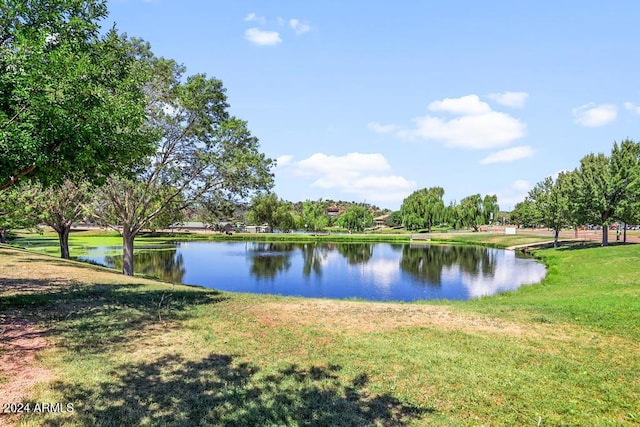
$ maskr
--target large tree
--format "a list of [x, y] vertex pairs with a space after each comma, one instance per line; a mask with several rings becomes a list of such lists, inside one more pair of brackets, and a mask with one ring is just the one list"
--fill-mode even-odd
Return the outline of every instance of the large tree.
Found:
[[516, 204], [510, 214], [511, 221], [520, 227], [526, 227], [535, 225], [539, 225], [536, 221], [535, 209], [534, 204], [528, 197], [525, 200]]
[[443, 201], [444, 189], [440, 187], [432, 187], [418, 190], [407, 197], [402, 203], [401, 210], [404, 225], [408, 229], [417, 229], [425, 227], [431, 232], [432, 227], [442, 221], [445, 215], [445, 206]]
[[480, 194], [475, 194], [462, 199], [456, 210], [458, 217], [457, 221], [463, 226], [467, 227], [471, 227], [474, 231], [478, 231], [481, 225], [490, 224], [499, 211], [499, 207], [497, 203], [497, 197], [494, 195], [487, 195], [483, 198]]
[[571, 196], [574, 190], [572, 187], [567, 174], [561, 172], [555, 181], [549, 176], [535, 186], [529, 193], [528, 198], [532, 201], [537, 222], [547, 227], [551, 228], [554, 232], [554, 247], [557, 247], [558, 243], [559, 233], [562, 228], [572, 223], [572, 213], [570, 201]]
[[291, 210], [290, 203], [278, 198], [275, 193], [268, 193], [255, 196], [252, 201], [248, 216], [249, 221], [253, 223], [266, 223], [271, 231], [275, 228], [281, 229], [279, 231], [287, 232], [295, 228], [295, 221], [292, 215]]
[[497, 220], [498, 214], [500, 210], [497, 201], [497, 195], [485, 195], [482, 202], [482, 211], [484, 218], [485, 224], [491, 224]]
[[373, 217], [369, 209], [362, 205], [352, 205], [347, 208], [343, 214], [338, 217], [337, 222], [338, 225], [351, 231], [362, 232], [367, 227], [371, 227], [373, 224]]
[[200, 75], [183, 78], [184, 68], [169, 60], [150, 58], [149, 65], [155, 78], [149, 90], [149, 126], [158, 131], [159, 137], [155, 153], [134, 179], [112, 178], [103, 189], [95, 214], [101, 221], [119, 230], [123, 238], [123, 273], [129, 275], [134, 273], [133, 258], [134, 240], [137, 234], [167, 210], [177, 211], [193, 205], [203, 198], [220, 202], [244, 199], [254, 191], [267, 190], [271, 187], [273, 178], [270, 169], [272, 161], [259, 152], [258, 139], [251, 135], [245, 122], [229, 115], [224, 88], [219, 80]]
[[146, 137], [143, 84], [146, 78], [131, 48], [131, 44], [113, 30], [100, 34], [99, 22], [107, 13], [105, 0], [5, 0], [0, 2], [0, 153], [0, 191], [8, 188], [25, 176], [33, 176], [46, 183], [60, 182], [69, 177], [104, 178], [116, 169], [125, 170], [135, 164], [152, 149], [151, 139]]
[[640, 220], [640, 143], [636, 143], [626, 138], [619, 144], [615, 143], [612, 149], [610, 161], [611, 165], [612, 183], [615, 188], [621, 193], [621, 197], [615, 209], [614, 217], [624, 223], [624, 243], [627, 239], [626, 224], [633, 223]]
[[36, 186], [39, 196], [35, 201], [35, 205], [39, 213], [40, 220], [55, 230], [58, 235], [61, 258], [70, 259], [69, 244], [69, 236], [73, 223], [79, 220], [84, 215], [87, 203], [91, 200], [92, 192], [90, 184], [85, 181], [77, 183], [67, 180], [61, 184], [48, 187], [44, 189], [40, 186]]
[[480, 226], [484, 223], [484, 218], [482, 214], [482, 199], [480, 194], [476, 194], [463, 198], [460, 202], [458, 212], [460, 217], [460, 221], [463, 226], [473, 228], [474, 231], [478, 231]]
[[591, 153], [581, 159], [579, 168], [576, 172], [577, 176], [575, 193], [577, 210], [583, 223], [600, 225], [602, 229], [602, 246], [608, 246], [608, 228], [610, 221], [614, 219], [616, 211], [625, 194], [623, 189], [612, 173], [611, 159], [603, 153], [595, 154]]
[[324, 229], [329, 224], [329, 217], [326, 211], [326, 205], [321, 199], [317, 201], [305, 201], [302, 206], [302, 214], [300, 218], [301, 224], [306, 230], [313, 230], [315, 234], [320, 230]]

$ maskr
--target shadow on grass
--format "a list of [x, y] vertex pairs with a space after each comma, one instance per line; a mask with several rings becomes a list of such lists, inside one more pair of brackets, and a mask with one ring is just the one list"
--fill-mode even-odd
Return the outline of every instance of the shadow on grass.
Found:
[[[74, 403], [75, 415], [82, 425], [110, 426], [139, 425], [187, 426], [204, 425], [252, 426], [256, 425], [313, 425], [324, 426], [403, 425], [411, 420], [436, 411], [432, 408], [423, 408], [403, 402], [388, 394], [373, 395], [368, 392], [369, 379], [365, 374], [353, 379], [346, 378], [339, 366], [301, 368], [292, 364], [271, 373], [263, 373], [253, 365], [235, 360], [231, 355], [211, 354], [200, 361], [187, 361], [179, 356], [171, 355], [149, 363], [129, 364], [119, 367], [111, 373], [111, 380], [91, 388], [67, 384], [55, 384], [64, 401]], [[45, 425], [58, 425], [52, 418]]]
[[142, 333], [150, 326], [161, 325], [168, 328], [171, 321], [188, 318], [190, 309], [199, 305], [216, 303], [226, 299], [219, 292], [196, 288], [192, 290], [171, 285], [162, 288], [151, 288], [141, 284], [85, 285], [67, 283], [62, 286], [54, 286], [50, 280], [30, 279], [13, 279], [1, 278], [0, 286], [4, 290], [14, 290], [21, 293], [0, 295], [0, 317], [5, 325], [22, 320], [47, 326], [43, 336], [52, 336], [59, 339], [59, 345], [74, 351], [96, 353], [108, 350], [111, 346], [125, 344], [137, 333]]
[[[567, 251], [584, 249], [595, 248], [603, 248], [601, 242], [597, 241], [583, 241], [581, 242], [563, 242], [558, 248], [559, 250], [563, 250]], [[614, 241], [608, 243], [607, 247], [616, 247], [621, 246], [636, 245], [630, 242], [625, 243], [621, 241]]]

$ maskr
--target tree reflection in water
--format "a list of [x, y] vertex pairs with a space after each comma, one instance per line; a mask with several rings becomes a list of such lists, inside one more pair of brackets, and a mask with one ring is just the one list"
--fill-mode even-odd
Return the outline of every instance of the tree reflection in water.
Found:
[[326, 259], [330, 249], [328, 245], [313, 243], [305, 243], [300, 245], [300, 250], [301, 248], [303, 259], [303, 276], [309, 277], [312, 271], [318, 277], [322, 276], [322, 263]]
[[[235, 292], [275, 292], [285, 295], [302, 295], [312, 297], [350, 298], [354, 297], [381, 301], [390, 300], [410, 301], [424, 299], [466, 299], [517, 289], [520, 285], [540, 282], [546, 273], [544, 267], [531, 259], [522, 259], [517, 253], [480, 247], [425, 244], [404, 245], [375, 243], [273, 242], [199, 242], [195, 244], [178, 243], [176, 247], [142, 248], [135, 254], [136, 272], [154, 276], [169, 282], [195, 284]], [[115, 268], [122, 268], [122, 256], [106, 256], [114, 248], [102, 247], [85, 258]], [[271, 286], [256, 286], [261, 281], [269, 281]]]
[[290, 258], [292, 253], [296, 248], [295, 243], [256, 243], [254, 247], [248, 251], [251, 261], [251, 266], [250, 271], [251, 275], [261, 279], [274, 279], [278, 273], [288, 271], [291, 266]]
[[[151, 250], [146, 250], [135, 253], [135, 260], [134, 265], [135, 269], [135, 273], [156, 277], [163, 281], [178, 284], [182, 283], [186, 272], [182, 254], [176, 254], [176, 248], [167, 248], [169, 249]], [[121, 270], [123, 265], [123, 259], [121, 255], [116, 256], [105, 256], [104, 262], [109, 267]]]
[[366, 264], [373, 256], [373, 248], [371, 244], [367, 243], [350, 243], [348, 244], [342, 244], [337, 246], [338, 252], [345, 257], [349, 265], [353, 266], [354, 265]]
[[404, 246], [400, 263], [401, 269], [415, 277], [422, 283], [437, 286], [441, 286], [443, 270], [458, 265], [461, 271], [475, 276], [479, 274], [494, 276], [497, 262], [494, 251], [481, 247], [457, 246], [443, 246], [427, 245], [423, 247]]

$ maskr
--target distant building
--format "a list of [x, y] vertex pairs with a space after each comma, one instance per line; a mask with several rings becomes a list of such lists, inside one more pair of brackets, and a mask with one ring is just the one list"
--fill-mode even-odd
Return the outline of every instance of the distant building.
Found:
[[182, 222], [180, 223], [175, 223], [170, 226], [171, 231], [172, 230], [178, 229], [189, 230], [198, 230], [207, 229], [209, 226], [209, 224], [202, 222]]
[[256, 234], [257, 233], [268, 233], [269, 231], [269, 227], [265, 225], [250, 225], [245, 227], [245, 231], [248, 233]]
[[335, 217], [341, 214], [340, 210], [337, 207], [333, 206], [335, 207], [328, 207], [326, 210], [327, 214], [331, 217]]
[[385, 214], [387, 215], [382, 215], [375, 218], [374, 219], [374, 225], [378, 227], [384, 226], [387, 219], [392, 215], [389, 214]]

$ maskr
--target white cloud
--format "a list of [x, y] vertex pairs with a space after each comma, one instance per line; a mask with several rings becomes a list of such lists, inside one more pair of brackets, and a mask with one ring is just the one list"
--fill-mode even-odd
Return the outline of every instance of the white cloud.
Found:
[[532, 147], [528, 146], [518, 146], [499, 151], [488, 156], [484, 158], [479, 162], [482, 164], [488, 164], [504, 162], [510, 162], [526, 158], [533, 156], [535, 152]]
[[488, 95], [488, 99], [489, 98], [497, 102], [498, 104], [514, 108], [523, 108], [527, 99], [529, 94], [525, 92], [511, 92], [507, 91], [502, 93], [493, 93]]
[[257, 22], [262, 25], [266, 25], [266, 18], [261, 16], [259, 16], [254, 13], [249, 13], [244, 19], [244, 21], [249, 22]]
[[[461, 271], [460, 267], [455, 267], [459, 273], [461, 281], [468, 290], [470, 299], [501, 292], [514, 290], [522, 285], [538, 283], [543, 280], [546, 274], [546, 269], [543, 264], [537, 263], [531, 265], [528, 260], [517, 257], [515, 251], [503, 251], [494, 255], [495, 266], [490, 275], [482, 271], [476, 274], [472, 274]], [[522, 264], [522, 268], [518, 267]]]
[[597, 105], [594, 103], [589, 103], [573, 109], [572, 111], [575, 118], [575, 122], [583, 126], [590, 127], [596, 127], [605, 125], [615, 121], [617, 114], [617, 108], [615, 105], [607, 104]]
[[302, 22], [297, 19], [290, 19], [289, 22], [290, 27], [295, 31], [296, 35], [300, 35], [310, 31], [311, 28], [309, 24], [305, 23]]
[[293, 155], [283, 155], [276, 158], [276, 163], [278, 168], [290, 165], [294, 157]]
[[446, 112], [458, 115], [474, 115], [483, 114], [491, 112], [491, 107], [486, 103], [481, 101], [477, 95], [469, 95], [458, 98], [446, 98], [443, 100], [432, 101], [428, 106], [429, 111], [442, 112]]
[[383, 155], [378, 153], [367, 154], [361, 153], [350, 153], [343, 156], [335, 156], [317, 152], [308, 158], [295, 163], [297, 176], [315, 179], [310, 186], [325, 189], [331, 189], [353, 195], [358, 199], [365, 199], [369, 201], [385, 203], [392, 202], [400, 202], [417, 187], [416, 183], [408, 180], [401, 176], [393, 175], [389, 163]]
[[250, 28], [245, 31], [245, 38], [249, 41], [257, 45], [264, 46], [271, 46], [276, 45], [282, 42], [279, 33], [275, 31], [270, 31], [262, 30], [258, 28]]
[[498, 203], [501, 210], [512, 210], [515, 205], [525, 199], [532, 187], [532, 186], [527, 180], [516, 180], [508, 187], [501, 190], [490, 193], [488, 194], [496, 194], [498, 198]]
[[487, 103], [481, 101], [477, 95], [470, 95], [459, 98], [448, 98], [430, 103], [428, 109], [433, 112], [443, 112], [455, 115], [462, 116], [449, 119], [428, 114], [413, 120], [417, 124], [415, 129], [398, 131], [397, 136], [408, 139], [420, 139], [441, 141], [448, 147], [459, 147], [471, 149], [485, 149], [505, 146], [525, 135], [525, 124], [519, 120], [505, 113], [493, 111]]
[[396, 130], [398, 126], [392, 125], [394, 124], [383, 125], [379, 123], [375, 122], [368, 122], [367, 127], [377, 133], [390, 133]]
[[637, 114], [640, 114], [640, 106], [637, 106], [630, 102], [625, 102], [624, 105], [625, 108]]

